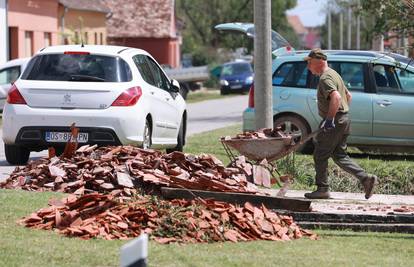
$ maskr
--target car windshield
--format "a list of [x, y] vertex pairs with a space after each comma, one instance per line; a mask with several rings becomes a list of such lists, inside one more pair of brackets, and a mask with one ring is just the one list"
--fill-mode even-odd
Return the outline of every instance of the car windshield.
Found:
[[232, 64], [224, 65], [221, 71], [221, 76], [231, 75], [247, 73], [251, 73], [252, 72], [252, 68], [250, 64], [248, 63], [234, 63], [236, 64]]
[[43, 55], [38, 55], [30, 61], [26, 71], [22, 74], [22, 79], [29, 80], [67, 81], [98, 82], [126, 82], [132, 80], [131, 70], [125, 61], [118, 57], [84, 54], [45, 54]]
[[[278, 33], [273, 30], [271, 32], [272, 52], [273, 51], [282, 47], [290, 47], [290, 46], [289, 42], [285, 39]], [[254, 37], [255, 34], [255, 30], [254, 25], [248, 29], [246, 34], [251, 37]]]

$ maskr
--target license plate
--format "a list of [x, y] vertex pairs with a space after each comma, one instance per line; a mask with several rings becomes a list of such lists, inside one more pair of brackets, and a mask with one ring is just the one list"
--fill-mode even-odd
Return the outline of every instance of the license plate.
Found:
[[242, 85], [233, 85], [232, 84], [231, 89], [238, 89], [242, 88]]
[[[48, 142], [68, 142], [69, 138], [71, 137], [71, 133], [69, 132], [46, 132], [45, 139]], [[78, 143], [86, 143], [88, 140], [88, 133], [78, 133], [78, 135], [77, 139]]]

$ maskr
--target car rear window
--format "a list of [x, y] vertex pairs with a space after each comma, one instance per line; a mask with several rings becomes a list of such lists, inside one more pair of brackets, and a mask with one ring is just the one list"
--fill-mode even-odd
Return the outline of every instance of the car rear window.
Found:
[[38, 55], [29, 62], [28, 66], [22, 76], [22, 79], [27, 80], [46, 80], [50, 81], [99, 82], [126, 82], [132, 80], [132, 73], [127, 63], [119, 57], [85, 54], [46, 54], [42, 55]]

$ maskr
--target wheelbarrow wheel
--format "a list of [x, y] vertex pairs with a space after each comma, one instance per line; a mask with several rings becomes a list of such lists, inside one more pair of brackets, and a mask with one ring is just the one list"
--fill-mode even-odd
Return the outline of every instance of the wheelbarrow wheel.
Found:
[[[297, 143], [308, 135], [310, 134], [310, 130], [306, 123], [303, 119], [291, 115], [287, 115], [274, 119], [274, 128], [280, 127], [283, 133], [287, 134], [292, 135], [295, 142]], [[311, 139], [296, 151], [306, 154], [312, 154], [314, 147]]]

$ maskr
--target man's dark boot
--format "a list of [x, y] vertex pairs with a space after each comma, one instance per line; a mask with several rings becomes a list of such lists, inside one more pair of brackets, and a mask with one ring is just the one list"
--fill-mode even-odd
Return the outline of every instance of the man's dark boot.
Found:
[[364, 187], [365, 197], [367, 199], [368, 199], [373, 195], [374, 187], [377, 182], [378, 179], [377, 176], [369, 174], [364, 180], [362, 183], [363, 187]]
[[316, 191], [309, 193], [305, 193], [304, 196], [309, 199], [329, 199], [330, 197], [329, 189], [326, 187], [318, 187]]

